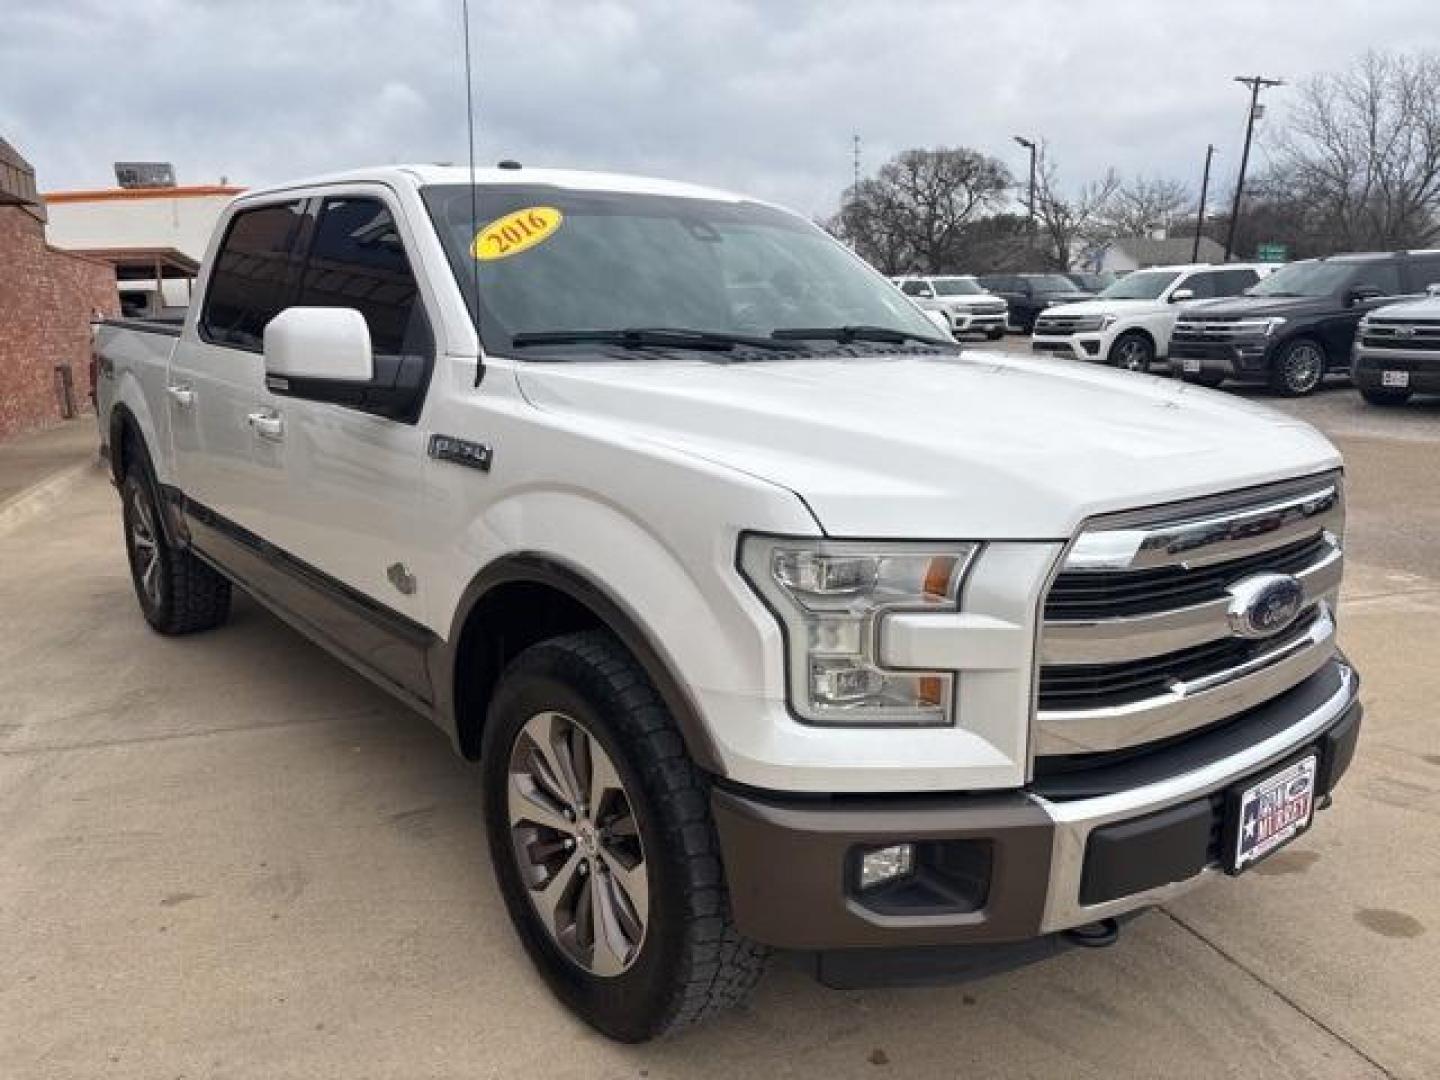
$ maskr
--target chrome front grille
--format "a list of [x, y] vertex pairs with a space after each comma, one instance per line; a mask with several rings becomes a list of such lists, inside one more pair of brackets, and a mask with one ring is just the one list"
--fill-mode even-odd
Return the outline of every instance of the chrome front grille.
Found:
[[1364, 324], [1361, 342], [1364, 347], [1422, 351], [1440, 351], [1440, 322], [1428, 322], [1379, 321], [1371, 319]]
[[[1210, 727], [1283, 692], [1319, 669], [1334, 654], [1334, 611], [1342, 572], [1343, 494], [1338, 473], [1221, 498], [1098, 519], [1088, 524], [1071, 546], [1046, 598], [1037, 699], [1036, 756], [1091, 754], [1136, 748]], [[1296, 613], [1271, 630], [1255, 626], [1243, 598], [1266, 585]]]
[[1079, 331], [1099, 330], [1102, 319], [1097, 315], [1064, 315], [1043, 313], [1036, 318], [1033, 332], [1037, 335], [1070, 335]]
[[1198, 341], [1228, 341], [1235, 338], [1252, 337], [1265, 334], [1268, 324], [1268, 319], [1215, 318], [1211, 319], [1179, 318], [1172, 332], [1172, 340], [1177, 337], [1183, 340]]

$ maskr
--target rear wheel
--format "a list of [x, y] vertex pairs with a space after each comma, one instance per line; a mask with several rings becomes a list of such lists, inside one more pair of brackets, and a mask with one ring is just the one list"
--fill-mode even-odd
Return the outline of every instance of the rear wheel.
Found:
[[611, 1038], [636, 1043], [684, 1026], [744, 999], [764, 970], [765, 950], [740, 936], [729, 919], [728, 901], [704, 775], [690, 762], [672, 719], [637, 662], [608, 633], [592, 630], [543, 642], [523, 652], [508, 668], [492, 700], [483, 737], [484, 808], [491, 855], [511, 919], [532, 960], [557, 996], [586, 1021]]
[[178, 635], [212, 629], [228, 618], [231, 596], [230, 582], [190, 552], [170, 545], [161, 526], [160, 507], [141, 456], [133, 453], [121, 489], [126, 548], [135, 592], [144, 616], [153, 629], [165, 635]]
[[1155, 359], [1155, 347], [1148, 335], [1138, 331], [1132, 331], [1120, 334], [1112, 344], [1108, 353], [1108, 360], [1112, 365], [1125, 370], [1140, 372], [1148, 372]]
[[1270, 380], [1273, 389], [1287, 396], [1305, 396], [1315, 391], [1323, 380], [1326, 362], [1325, 354], [1318, 342], [1307, 338], [1300, 338], [1285, 345], [1276, 358]]
[[1363, 399], [1369, 404], [1382, 407], [1397, 407], [1406, 404], [1411, 396], [1411, 391], [1407, 390], [1378, 388], [1361, 388], [1360, 393]]

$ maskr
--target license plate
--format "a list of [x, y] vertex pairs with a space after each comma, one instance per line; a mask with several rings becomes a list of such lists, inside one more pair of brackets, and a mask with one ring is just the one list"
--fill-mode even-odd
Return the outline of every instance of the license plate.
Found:
[[1401, 371], [1387, 370], [1382, 372], [1381, 381], [1383, 387], [1394, 388], [1407, 388], [1410, 384], [1410, 371]]
[[1199, 373], [1201, 370], [1201, 360], [1198, 358], [1183, 358], [1182, 363], [1182, 371], [1189, 373]]
[[1226, 868], [1231, 874], [1238, 873], [1273, 853], [1306, 830], [1312, 822], [1318, 757], [1310, 754], [1257, 781], [1231, 797], [1228, 818], [1230, 827]]

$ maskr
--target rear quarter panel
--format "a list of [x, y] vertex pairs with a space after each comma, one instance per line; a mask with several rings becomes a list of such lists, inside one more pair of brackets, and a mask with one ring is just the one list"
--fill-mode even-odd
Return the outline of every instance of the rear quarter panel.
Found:
[[98, 418], [102, 443], [108, 447], [116, 409], [122, 406], [133, 416], [138, 424], [158, 480], [163, 483], [172, 483], [174, 479], [166, 394], [169, 363], [180, 338], [169, 334], [106, 323], [97, 327], [96, 348], [101, 373], [97, 390]]

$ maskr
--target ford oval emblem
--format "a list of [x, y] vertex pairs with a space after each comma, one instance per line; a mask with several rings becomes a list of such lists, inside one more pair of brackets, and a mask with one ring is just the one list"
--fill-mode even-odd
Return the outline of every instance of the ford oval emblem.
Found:
[[1279, 634], [1293, 624], [1300, 613], [1305, 600], [1305, 588], [1294, 576], [1282, 574], [1259, 574], [1244, 579], [1228, 587], [1227, 592], [1231, 599], [1227, 611], [1227, 619], [1234, 635], [1248, 639], [1263, 639]]

